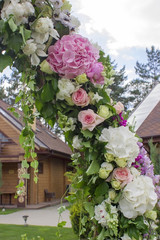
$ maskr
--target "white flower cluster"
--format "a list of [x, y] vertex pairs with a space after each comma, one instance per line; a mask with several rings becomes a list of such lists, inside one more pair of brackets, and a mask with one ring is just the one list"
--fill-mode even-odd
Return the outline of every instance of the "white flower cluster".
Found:
[[139, 215], [143, 215], [145, 212], [153, 209], [157, 201], [157, 194], [155, 193], [155, 189], [151, 178], [147, 176], [141, 175], [136, 177], [135, 177], [132, 182], [128, 183], [126, 187], [125, 187], [123, 191], [122, 196], [119, 202], [120, 210], [127, 219], [135, 218]]
[[100, 204], [96, 206], [95, 207], [95, 218], [98, 222], [98, 223], [102, 225], [102, 226], [107, 228], [108, 227], [112, 229], [115, 229], [118, 225], [118, 211], [116, 207], [112, 205], [111, 206], [110, 200], [106, 199], [108, 200], [105, 200]]
[[139, 152], [139, 148], [137, 144], [138, 140], [134, 133], [131, 132], [128, 127], [121, 126], [117, 128], [114, 128], [110, 126], [108, 129], [106, 128], [103, 129], [100, 137], [99, 140], [107, 143], [106, 146], [107, 151], [112, 154], [116, 157], [121, 158], [127, 158], [128, 162], [128, 166], [131, 166], [131, 163], [134, 162]]
[[6, 0], [5, 2], [4, 0], [4, 5], [2, 10], [1, 13], [1, 17], [4, 21], [5, 20], [9, 19], [12, 14], [14, 17], [15, 22], [17, 26], [21, 24], [29, 23], [28, 22], [28, 17], [34, 15], [35, 11], [33, 6], [31, 2], [31, 0]]

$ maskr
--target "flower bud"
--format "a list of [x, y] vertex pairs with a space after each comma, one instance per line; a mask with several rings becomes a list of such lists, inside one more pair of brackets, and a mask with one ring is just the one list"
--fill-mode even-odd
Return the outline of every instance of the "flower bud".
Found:
[[63, 4], [61, 8], [62, 11], [66, 10], [70, 12], [72, 7], [73, 6], [69, 3], [70, 2], [66, 0], [62, 2], [64, 3]]
[[99, 173], [99, 177], [103, 179], [107, 179], [108, 175], [109, 177], [109, 172], [105, 171], [107, 170], [103, 168], [100, 168]]
[[79, 75], [75, 78], [76, 82], [80, 83], [81, 84], [82, 84], [88, 81], [88, 79], [85, 73], [84, 73], [80, 75]]
[[115, 160], [113, 159], [115, 159], [113, 155], [109, 153], [107, 153], [103, 156], [105, 156], [107, 162], [111, 162]]
[[116, 180], [112, 180], [111, 183], [112, 187], [116, 190], [120, 190], [121, 188], [121, 183], [120, 182]]
[[115, 158], [115, 161], [118, 166], [122, 168], [126, 167], [127, 163], [127, 159], [125, 158]]
[[72, 100], [72, 97], [65, 97], [65, 99], [70, 106], [73, 106], [74, 104]]
[[109, 190], [109, 197], [112, 201], [113, 200], [115, 199], [117, 195], [114, 189], [110, 189], [112, 190]]
[[40, 65], [40, 69], [41, 71], [49, 74], [53, 74], [53, 72], [49, 64], [45, 59]]
[[150, 219], [154, 221], [156, 220], [157, 216], [157, 212], [152, 210], [149, 211], [148, 210], [145, 214], [145, 217]]
[[97, 114], [105, 119], [109, 118], [111, 115], [111, 114], [108, 107], [104, 105], [101, 105], [98, 110]]

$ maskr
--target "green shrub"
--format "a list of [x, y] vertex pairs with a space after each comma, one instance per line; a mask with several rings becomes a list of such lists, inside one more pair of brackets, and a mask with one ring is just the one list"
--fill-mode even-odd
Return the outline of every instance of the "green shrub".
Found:
[[87, 240], [88, 234], [89, 230], [90, 232], [91, 226], [91, 225], [89, 221], [89, 216], [88, 214], [82, 205], [82, 203], [78, 202], [71, 206], [70, 211], [70, 216], [72, 227], [73, 230], [76, 235], [81, 236], [81, 238], [86, 238]]

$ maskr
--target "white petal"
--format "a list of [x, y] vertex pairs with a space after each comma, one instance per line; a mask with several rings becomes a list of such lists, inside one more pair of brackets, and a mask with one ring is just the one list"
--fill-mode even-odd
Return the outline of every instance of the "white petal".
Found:
[[34, 67], [35, 66], [39, 65], [40, 61], [40, 60], [36, 54], [32, 54], [31, 57], [31, 63]]
[[49, 56], [42, 50], [38, 49], [36, 52], [38, 56], [45, 57]]

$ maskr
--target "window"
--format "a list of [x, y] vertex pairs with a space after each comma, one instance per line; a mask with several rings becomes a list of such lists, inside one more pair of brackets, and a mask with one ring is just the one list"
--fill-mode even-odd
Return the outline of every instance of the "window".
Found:
[[0, 133], [0, 142], [3, 143], [7, 143], [12, 142], [11, 139], [6, 136], [1, 132]]
[[39, 174], [43, 174], [43, 163], [41, 162], [39, 162], [38, 168], [38, 172]]

